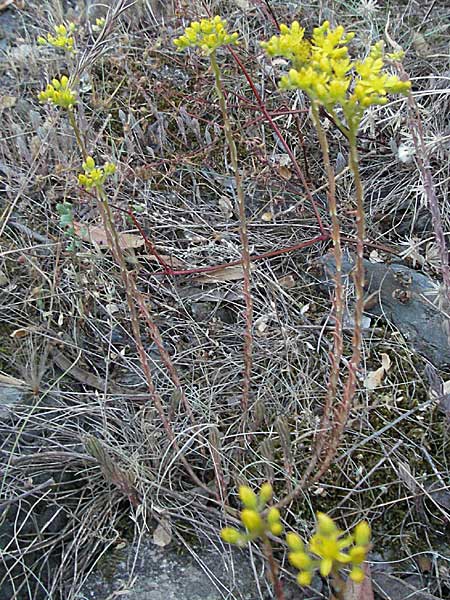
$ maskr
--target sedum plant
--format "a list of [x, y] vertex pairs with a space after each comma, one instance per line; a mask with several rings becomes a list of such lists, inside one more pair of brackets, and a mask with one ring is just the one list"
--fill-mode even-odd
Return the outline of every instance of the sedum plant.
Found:
[[116, 170], [114, 163], [106, 162], [103, 167], [96, 166], [95, 161], [91, 156], [88, 156], [82, 165], [84, 173], [80, 173], [78, 176], [78, 182], [89, 191], [93, 188], [100, 190], [102, 189], [106, 178], [114, 174]]
[[70, 85], [68, 77], [64, 75], [59, 79], [56, 78], [52, 79], [51, 83], [48, 83], [46, 89], [42, 91], [38, 94], [38, 98], [41, 103], [49, 103], [61, 108], [69, 110], [73, 110], [73, 109], [77, 102], [77, 95]]
[[[357, 377], [361, 354], [362, 336], [362, 319], [364, 307], [364, 253], [365, 231], [364, 193], [360, 175], [357, 136], [365, 112], [370, 106], [387, 104], [389, 93], [407, 94], [411, 83], [386, 72], [382, 41], [373, 45], [367, 57], [357, 60], [351, 60], [348, 44], [354, 37], [354, 33], [347, 33], [341, 25], [333, 29], [328, 21], [315, 28], [310, 39], [305, 39], [305, 31], [296, 20], [291, 26], [280, 25], [280, 34], [261, 44], [269, 56], [281, 56], [289, 60], [292, 68], [280, 78], [279, 87], [283, 90], [301, 90], [309, 97], [311, 104], [311, 115], [319, 140], [328, 182], [328, 202], [332, 228], [331, 233], [336, 267], [334, 309], [335, 322], [334, 347], [327, 396], [314, 460], [310, 464], [308, 477], [319, 459], [321, 463], [314, 476], [315, 481], [327, 470], [334, 457], [346, 423], [356, 389]], [[356, 246], [355, 268], [353, 273], [356, 299], [352, 351], [348, 372], [340, 402], [338, 396], [340, 364], [343, 352], [343, 334], [344, 290], [342, 276], [342, 251], [334, 172], [331, 165], [327, 137], [321, 123], [319, 110], [322, 106], [348, 141], [349, 147], [349, 166], [354, 178], [356, 208], [355, 212]]]
[[174, 44], [179, 50], [183, 50], [189, 47], [198, 47], [205, 55], [210, 56], [220, 47], [230, 44], [234, 45], [238, 44], [238, 33], [228, 33], [226, 21], [219, 16], [208, 19], [203, 19], [199, 22], [195, 21], [186, 29], [185, 34], [174, 40]]
[[71, 53], [75, 52], [74, 43], [75, 45], [74, 33], [76, 29], [76, 25], [72, 21], [66, 26], [62, 24], [54, 26], [55, 35], [48, 33], [46, 37], [40, 35], [37, 39], [38, 44], [42, 46], [48, 45]]
[[[316, 571], [323, 577], [329, 577], [331, 582], [336, 600], [344, 600], [346, 582], [341, 575], [342, 568], [350, 567], [349, 578], [356, 583], [361, 583], [365, 576], [362, 565], [370, 548], [371, 531], [370, 526], [365, 520], [357, 524], [352, 533], [347, 535], [339, 529], [331, 517], [319, 511], [317, 515], [317, 528], [306, 544], [297, 533], [291, 532], [286, 533], [286, 541], [289, 551], [288, 557], [290, 564], [298, 570], [297, 581], [300, 586], [309, 586]], [[240, 520], [245, 529], [244, 532], [232, 527], [222, 528], [221, 536], [224, 541], [241, 547], [251, 541], [261, 540], [269, 564], [270, 574], [278, 600], [284, 599], [282, 587], [278, 575], [278, 567], [275, 562], [270, 537], [282, 535], [283, 530], [279, 510], [275, 507], [266, 508], [267, 503], [271, 500], [273, 493], [272, 486], [268, 483], [263, 483], [258, 494], [246, 486], [240, 486], [239, 497], [244, 507], [240, 514]]]

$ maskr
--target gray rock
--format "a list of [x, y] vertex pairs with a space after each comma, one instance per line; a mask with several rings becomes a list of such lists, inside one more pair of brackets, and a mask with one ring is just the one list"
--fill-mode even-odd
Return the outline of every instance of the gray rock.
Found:
[[[127, 558], [115, 566], [114, 576], [108, 579], [96, 572], [92, 574], [76, 600], [109, 600], [116, 597], [131, 600], [267, 600], [273, 597], [264, 577], [262, 561], [255, 558], [255, 573], [252, 567], [248, 552], [215, 547], [194, 547], [190, 553], [184, 548], [169, 546], [165, 548], [156, 547], [149, 538], [143, 540], [139, 548], [132, 546], [128, 552]], [[285, 600], [324, 597], [311, 589], [302, 591], [295, 583], [284, 582]], [[134, 571], [129, 567], [136, 561]]]
[[[447, 315], [450, 313], [448, 300], [444, 297], [442, 285], [428, 276], [412, 269], [403, 264], [372, 263], [364, 259], [365, 275], [366, 313], [383, 317], [393, 324], [404, 337], [412, 349], [421, 354], [437, 367], [443, 367], [450, 364], [450, 321]], [[323, 281], [328, 287], [332, 285], [335, 268], [334, 256], [328, 253], [321, 261], [325, 273]], [[349, 277], [354, 265], [353, 256], [347, 255], [343, 261], [343, 274]]]

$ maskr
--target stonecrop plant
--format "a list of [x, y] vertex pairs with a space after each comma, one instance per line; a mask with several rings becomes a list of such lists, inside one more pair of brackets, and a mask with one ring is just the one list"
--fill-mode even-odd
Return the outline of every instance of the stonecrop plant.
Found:
[[[357, 138], [364, 114], [369, 107], [388, 103], [388, 94], [407, 94], [412, 85], [387, 72], [382, 41], [374, 44], [365, 58], [353, 60], [349, 50], [349, 44], [354, 37], [354, 33], [347, 33], [342, 25], [332, 28], [328, 21], [315, 28], [310, 39], [305, 39], [305, 30], [295, 20], [291, 26], [280, 25], [280, 34], [261, 44], [270, 57], [280, 56], [289, 60], [292, 66], [287, 73], [281, 76], [278, 87], [282, 90], [302, 90], [308, 97], [311, 104], [311, 117], [318, 136], [328, 183], [328, 206], [331, 222], [331, 234], [335, 264], [334, 331], [334, 347], [331, 357], [332, 365], [319, 435], [317, 439], [315, 457], [321, 461], [314, 476], [316, 481], [328, 468], [335, 455], [349, 415], [357, 385], [357, 373], [360, 366], [362, 338], [362, 319], [364, 308], [364, 276], [365, 213], [363, 185], [360, 174]], [[355, 291], [355, 303], [352, 354], [341, 397], [338, 395], [343, 344], [344, 290], [342, 276], [342, 256], [339, 211], [336, 199], [335, 173], [331, 164], [327, 136], [321, 122], [320, 107], [323, 107], [335, 125], [347, 139], [349, 146], [348, 164], [354, 179], [356, 247], [355, 267], [352, 273]], [[312, 460], [310, 469], [316, 464]]]
[[283, 530], [278, 509], [274, 507], [269, 508], [266, 516], [261, 515], [266, 508], [267, 503], [271, 500], [273, 493], [272, 486], [268, 483], [263, 483], [258, 494], [246, 485], [239, 488], [239, 496], [244, 508], [240, 514], [240, 519], [247, 532], [240, 532], [237, 528], [227, 527], [222, 530], [221, 535], [223, 540], [236, 545], [243, 546], [249, 542], [270, 533], [274, 535], [280, 535]]
[[77, 102], [77, 95], [70, 85], [68, 77], [64, 75], [60, 79], [54, 78], [51, 83], [48, 83], [46, 89], [42, 91], [38, 94], [38, 98], [41, 103], [49, 103], [64, 109], [72, 110]]
[[310, 585], [314, 574], [317, 569], [324, 578], [331, 575], [339, 576], [339, 571], [347, 565], [351, 567], [348, 577], [357, 583], [361, 583], [365, 576], [361, 565], [366, 559], [368, 550], [370, 546], [370, 526], [365, 520], [357, 524], [352, 534], [346, 535], [340, 530], [329, 516], [320, 512], [317, 515], [317, 529], [306, 545], [298, 535], [290, 531], [286, 536], [286, 541], [290, 551], [288, 558], [291, 564], [299, 570], [297, 580], [300, 585]]
[[238, 32], [229, 33], [227, 29], [227, 22], [219, 16], [215, 16], [208, 19], [192, 22], [183, 35], [174, 40], [174, 44], [180, 51], [190, 47], [197, 48], [208, 57], [214, 76], [214, 87], [219, 103], [224, 126], [224, 131], [230, 157], [231, 166], [234, 173], [240, 225], [239, 230], [242, 249], [243, 284], [243, 293], [246, 305], [246, 329], [244, 337], [244, 366], [243, 387], [241, 404], [245, 419], [248, 412], [252, 363], [252, 326], [253, 304], [251, 292], [251, 267], [244, 194], [241, 175], [238, 162], [238, 152], [223, 90], [221, 70], [217, 58], [217, 50], [222, 46], [238, 44]]
[[226, 21], [219, 16], [192, 22], [190, 26], [186, 28], [184, 34], [174, 40], [174, 44], [179, 50], [183, 50], [189, 47], [198, 47], [205, 55], [209, 55], [214, 52], [220, 47], [229, 44], [234, 45], [238, 45], [238, 33], [228, 33]]
[[[347, 534], [338, 528], [332, 518], [320, 511], [317, 515], [317, 528], [306, 544], [297, 533], [291, 532], [286, 533], [286, 543], [289, 550], [288, 558], [291, 565], [298, 570], [297, 581], [300, 586], [310, 586], [316, 570], [324, 577], [330, 577], [336, 599], [344, 598], [346, 582], [341, 578], [341, 570], [345, 567], [350, 567], [349, 578], [356, 583], [361, 583], [365, 576], [362, 566], [367, 557], [371, 540], [371, 528], [367, 521], [362, 521], [357, 524], [351, 534]], [[273, 495], [272, 485], [264, 483], [257, 494], [247, 486], [240, 486], [239, 497], [244, 507], [240, 514], [240, 520], [246, 531], [231, 527], [222, 528], [221, 536], [224, 541], [241, 547], [251, 541], [262, 540], [266, 552], [271, 543], [270, 537], [282, 535], [283, 529], [280, 513], [276, 507], [266, 507]], [[277, 573], [273, 566], [273, 556], [271, 548], [268, 558], [272, 560], [268, 567], [272, 569], [272, 580]]]
[[83, 172], [78, 175], [78, 181], [86, 190], [90, 190], [93, 188], [100, 190], [103, 188], [104, 183], [107, 178], [115, 173], [116, 169], [115, 165], [110, 162], [106, 162], [102, 167], [96, 166], [95, 160], [89, 155], [82, 164]]
[[360, 124], [364, 112], [369, 106], [387, 104], [387, 94], [406, 93], [410, 88], [410, 82], [401, 81], [397, 76], [386, 73], [382, 42], [378, 42], [372, 46], [368, 55], [364, 60], [351, 61], [348, 44], [354, 37], [354, 33], [346, 33], [342, 25], [332, 29], [328, 20], [315, 29], [310, 40], [304, 38], [305, 31], [295, 20], [291, 26], [280, 25], [280, 36], [273, 36], [270, 41], [260, 43], [270, 57], [281, 56], [291, 61], [292, 67], [287, 74], [282, 76], [279, 85], [281, 89], [298, 89], [304, 91], [312, 101], [320, 104], [333, 114], [336, 107], [341, 107], [347, 127], [355, 133]]
[[75, 52], [75, 39], [73, 34], [76, 30], [76, 26], [72, 21], [67, 26], [63, 24], [57, 25], [54, 27], [55, 35], [48, 33], [46, 37], [40, 35], [37, 39], [38, 44], [44, 46], [48, 45], [71, 53]]

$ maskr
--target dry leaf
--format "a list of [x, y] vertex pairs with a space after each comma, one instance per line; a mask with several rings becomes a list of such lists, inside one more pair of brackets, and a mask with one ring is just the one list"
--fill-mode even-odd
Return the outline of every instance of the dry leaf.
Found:
[[236, 265], [234, 266], [222, 268], [207, 274], [201, 276], [197, 278], [197, 281], [201, 283], [216, 283], [221, 282], [234, 281], [239, 280], [243, 278], [243, 269], [242, 265]]
[[287, 289], [291, 289], [296, 286], [296, 281], [293, 275], [292, 274], [288, 274], [278, 279], [278, 284], [283, 288]]
[[285, 166], [280, 166], [279, 169], [279, 173], [281, 177], [285, 180], [289, 181], [291, 179], [292, 175], [292, 171], [288, 168]]
[[[80, 223], [74, 222], [74, 228], [76, 235], [85, 241], [97, 244], [101, 247], [107, 246], [107, 237], [105, 229], [103, 226], [92, 226], [84, 225]], [[120, 246], [122, 250], [137, 248], [142, 247], [145, 243], [144, 239], [139, 235], [123, 232], [119, 232], [118, 235]]]
[[416, 480], [408, 464], [403, 462], [399, 461], [397, 471], [399, 477], [405, 484], [410, 492], [414, 494], [418, 491], [418, 485]]
[[271, 212], [269, 211], [262, 213], [261, 219], [265, 222], [271, 222], [273, 218], [273, 216]]
[[344, 600], [374, 600], [374, 594], [373, 590], [371, 573], [369, 564], [362, 565], [366, 575], [362, 583], [358, 584], [354, 582], [349, 578], [347, 582], [346, 588], [344, 594]]
[[4, 109], [10, 108], [14, 107], [17, 101], [17, 97], [6, 95], [4, 96], [0, 96], [0, 111]]
[[382, 352], [381, 357], [382, 358], [381, 365], [383, 365], [376, 370], [368, 373], [364, 381], [364, 387], [368, 390], [373, 390], [381, 386], [384, 377], [386, 373], [389, 369], [391, 365], [390, 359], [388, 355]]
[[26, 337], [32, 332], [32, 328], [21, 328], [14, 330], [10, 335], [10, 337], [16, 339], [20, 339]]
[[160, 547], [164, 547], [170, 544], [172, 539], [172, 532], [171, 521], [167, 518], [162, 518], [159, 524], [156, 528], [153, 533], [153, 543]]
[[0, 384], [7, 386], [10, 386], [20, 388], [27, 388], [29, 387], [24, 381], [8, 375], [4, 375], [0, 373]]

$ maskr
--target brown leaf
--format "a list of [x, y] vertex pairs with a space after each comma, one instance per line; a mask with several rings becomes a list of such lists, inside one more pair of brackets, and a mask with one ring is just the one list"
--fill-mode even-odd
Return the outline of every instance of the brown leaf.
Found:
[[243, 278], [243, 269], [242, 265], [234, 265], [236, 266], [226, 267], [201, 276], [197, 278], [197, 281], [201, 283], [213, 283], [233, 281], [239, 280]]
[[369, 390], [373, 390], [381, 386], [385, 374], [389, 369], [391, 365], [390, 359], [388, 355], [382, 352], [381, 356], [382, 360], [381, 365], [377, 370], [369, 372], [366, 377], [364, 381], [364, 387]]
[[280, 166], [279, 169], [279, 173], [281, 177], [285, 180], [289, 181], [290, 180], [292, 176], [292, 172], [288, 167], [284, 166]]
[[363, 567], [366, 575], [362, 583], [358, 584], [354, 582], [349, 578], [347, 582], [346, 588], [344, 594], [344, 600], [374, 600], [374, 594], [373, 590], [371, 573], [369, 564], [367, 562]]
[[167, 518], [163, 518], [158, 525], [155, 530], [153, 534], [153, 543], [160, 547], [164, 547], [170, 544], [172, 539], [172, 532], [171, 521]]
[[[104, 247], [108, 245], [106, 232], [104, 226], [93, 226], [85, 225], [80, 223], [74, 222], [74, 228], [76, 235], [85, 241], [97, 244], [101, 247]], [[142, 247], [146, 241], [139, 235], [123, 232], [119, 232], [118, 235], [120, 247], [123, 250]]]

